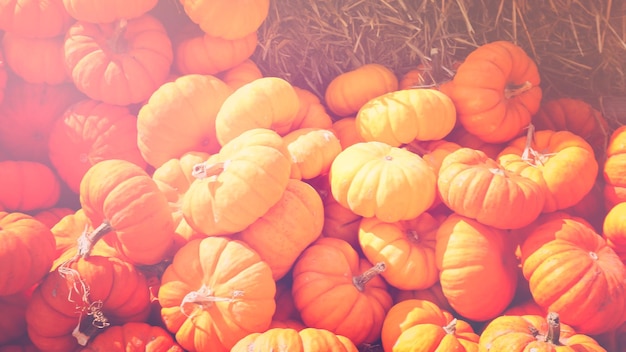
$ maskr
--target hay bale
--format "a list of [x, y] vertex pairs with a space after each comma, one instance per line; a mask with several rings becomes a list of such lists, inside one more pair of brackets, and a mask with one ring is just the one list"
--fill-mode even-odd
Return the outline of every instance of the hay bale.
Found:
[[598, 98], [604, 96], [626, 96], [626, 2], [607, 0], [593, 0], [589, 1], [565, 0], [532, 1], [528, 0], [328, 0], [313, 1], [305, 0], [274, 0], [267, 19], [259, 30], [259, 45], [253, 58], [265, 74], [282, 77], [301, 87], [309, 89], [321, 97], [330, 80], [341, 73], [367, 63], [380, 63], [392, 69], [399, 75], [422, 63], [431, 68], [435, 79], [444, 79], [451, 74], [454, 62], [462, 59], [477, 46], [496, 40], [508, 40], [518, 44], [535, 60], [539, 68], [546, 97], [570, 96], [583, 99], [597, 106]]

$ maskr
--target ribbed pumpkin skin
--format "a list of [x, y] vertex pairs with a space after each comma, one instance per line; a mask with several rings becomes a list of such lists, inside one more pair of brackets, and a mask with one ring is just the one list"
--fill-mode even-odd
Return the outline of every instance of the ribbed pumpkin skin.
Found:
[[6, 160], [0, 162], [0, 199], [0, 209], [7, 211], [12, 211], [29, 212], [35, 210], [40, 210], [52, 207], [58, 202], [60, 198], [61, 186], [59, 178], [51, 168], [45, 164], [31, 161], [16, 161]]
[[187, 351], [212, 351], [219, 352], [228, 351], [242, 338], [252, 333], [265, 331], [269, 326], [276, 308], [274, 298], [276, 291], [276, 285], [269, 266], [261, 260], [258, 254], [242, 242], [231, 240], [226, 237], [209, 237], [190, 241], [177, 252], [172, 263], [164, 272], [158, 293], [158, 297], [162, 307], [161, 316], [168, 330], [176, 335], [177, 342]]
[[26, 307], [30, 298], [31, 290], [26, 290], [13, 294], [0, 296], [0, 309], [3, 313], [0, 317], [0, 347], [18, 339], [26, 334], [26, 324], [25, 315]]
[[64, 6], [67, 12], [76, 20], [94, 23], [109, 23], [121, 19], [129, 19], [138, 17], [149, 11], [156, 6], [158, 0], [139, 0], [135, 1], [113, 0], [62, 0]]
[[0, 29], [18, 35], [30, 38], [48, 38], [63, 35], [73, 21], [72, 17], [68, 14], [64, 7], [62, 0], [52, 0], [46, 1], [44, 6], [42, 0], [10, 0], [4, 1], [0, 4]]
[[617, 204], [609, 210], [604, 219], [602, 226], [602, 234], [606, 241], [608, 246], [613, 249], [623, 262], [626, 263], [626, 202], [622, 202]]
[[27, 82], [38, 84], [42, 83], [54, 85], [69, 82], [70, 78], [65, 69], [63, 57], [63, 45], [64, 39], [62, 35], [50, 38], [30, 38], [21, 36], [11, 32], [6, 32], [2, 38], [2, 48], [7, 66], [18, 76]]
[[334, 352], [358, 352], [357, 347], [348, 339], [340, 335], [336, 335], [324, 329], [306, 328], [298, 331], [291, 328], [275, 328], [262, 333], [253, 333], [240, 340], [231, 350], [231, 352], [255, 352], [278, 351], [286, 349], [291, 352], [315, 352], [319, 351]]
[[[80, 347], [79, 340], [71, 335], [81, 320], [88, 322], [97, 315], [86, 315], [101, 302], [100, 311], [112, 326], [134, 321], [138, 322], [147, 319], [150, 308], [149, 291], [145, 276], [129, 263], [119, 259], [94, 255], [86, 259], [75, 259], [56, 269], [48, 275], [36, 289], [27, 307], [26, 317], [28, 333], [32, 341], [42, 352], [53, 351], [63, 352], [74, 351]], [[89, 323], [79, 329], [83, 334], [88, 334]]]
[[626, 126], [620, 126], [614, 130], [610, 137], [606, 152], [606, 159], [602, 168], [604, 182], [604, 196], [606, 208], [610, 209], [618, 203], [626, 201], [626, 170], [623, 166], [626, 161]]
[[111, 326], [95, 337], [81, 352], [131, 352], [135, 351], [152, 352], [183, 352], [184, 350], [176, 343], [171, 335], [164, 329], [158, 326], [152, 326], [143, 322], [130, 322], [119, 326]]

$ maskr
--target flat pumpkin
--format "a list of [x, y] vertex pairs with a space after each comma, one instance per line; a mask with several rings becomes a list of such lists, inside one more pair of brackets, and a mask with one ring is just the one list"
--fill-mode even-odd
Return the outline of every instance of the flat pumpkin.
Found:
[[343, 336], [334, 334], [328, 330], [311, 328], [306, 328], [298, 331], [292, 328], [273, 328], [261, 333], [254, 333], [247, 336], [240, 340], [231, 350], [231, 352], [259, 352], [285, 350], [292, 352], [315, 352], [319, 351], [336, 352], [357, 352], [358, 350], [352, 341]]

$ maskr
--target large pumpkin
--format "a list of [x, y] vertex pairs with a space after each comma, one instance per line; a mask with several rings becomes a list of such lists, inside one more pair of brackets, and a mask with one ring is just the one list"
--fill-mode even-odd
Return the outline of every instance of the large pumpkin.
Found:
[[345, 336], [358, 345], [365, 342], [372, 343], [379, 338], [385, 314], [392, 305], [392, 300], [387, 290], [387, 283], [378, 275], [386, 268], [382, 262], [373, 266], [370, 262], [363, 258], [345, 241], [334, 238], [320, 238], [304, 251], [294, 265], [292, 293], [295, 304], [306, 326], [328, 330], [336, 334]]
[[344, 336], [334, 334], [328, 330], [311, 328], [306, 328], [298, 331], [291, 328], [274, 328], [261, 333], [253, 333], [240, 340], [231, 350], [231, 352], [253, 352], [278, 351], [283, 350], [291, 352], [316, 352], [320, 351], [331, 352], [357, 352], [358, 350], [354, 343]]
[[518, 263], [515, 257], [515, 250], [517, 243], [512, 236], [501, 230], [482, 224], [475, 220], [456, 214], [451, 214], [443, 222], [437, 231], [436, 238], [436, 261], [440, 274], [440, 281], [444, 295], [457, 313], [468, 319], [478, 321], [486, 321], [494, 318], [504, 311], [511, 302], [516, 292]]
[[375, 216], [384, 221], [391, 222], [411, 219], [416, 217], [428, 209], [434, 203], [436, 188], [436, 175], [429, 165], [419, 156], [406, 150], [391, 146], [382, 142], [372, 141], [368, 142], [357, 143], [345, 149], [337, 155], [331, 166], [330, 177], [332, 196], [342, 205], [350, 209], [356, 214], [367, 217]]
[[42, 351], [54, 351], [63, 352], [74, 351], [88, 343], [94, 335], [110, 326], [120, 325], [132, 321], [144, 321], [148, 316], [150, 308], [149, 292], [145, 276], [129, 263], [116, 258], [99, 256], [94, 255], [87, 259], [80, 258], [76, 260], [67, 262], [50, 273], [35, 290], [27, 307], [26, 316], [28, 334], [33, 343]]
[[495, 41], [480, 46], [470, 53], [459, 66], [450, 86], [446, 91], [452, 99], [456, 107], [458, 120], [466, 130], [487, 142], [498, 143], [510, 140], [522, 133], [523, 129], [530, 123], [532, 115], [536, 113], [539, 108], [542, 96], [542, 91], [540, 85], [540, 78], [536, 64], [525, 52], [522, 48], [508, 41]]
[[439, 172], [437, 183], [439, 194], [444, 204], [456, 213], [476, 220], [487, 225], [502, 229], [510, 229], [521, 228], [528, 225], [537, 218], [544, 208], [545, 198], [545, 190], [540, 184], [515, 172], [507, 171], [499, 164], [481, 151], [469, 148], [461, 148], [449, 154], [443, 159]]
[[161, 316], [168, 330], [176, 334], [176, 340], [186, 351], [212, 351], [217, 352], [228, 351], [241, 339], [251, 333], [265, 331], [269, 326], [276, 307], [274, 299], [276, 288], [270, 267], [263, 261], [255, 251], [240, 241], [231, 240], [226, 237], [210, 237], [190, 241], [178, 251], [162, 276], [158, 297], [162, 307]]
[[185, 220], [193, 229], [206, 235], [217, 235], [232, 234], [243, 230], [264, 214], [279, 201], [288, 184], [292, 161], [288, 159], [282, 138], [275, 131], [260, 128], [246, 131], [222, 147], [221, 151], [198, 166], [195, 172], [196, 180], [192, 182], [183, 199], [182, 208]]
[[83, 242], [79, 248], [79, 255], [88, 256], [92, 245], [101, 238], [118, 250], [120, 254], [134, 264], [150, 265], [162, 261], [173, 243], [174, 225], [169, 205], [166, 198], [149, 175], [140, 167], [128, 161], [114, 159], [99, 162], [90, 168], [82, 179], [80, 186], [80, 203], [94, 230], [87, 233], [81, 238]]
[[184, 153], [193, 151], [200, 152], [215, 153], [220, 149], [215, 130], [215, 118], [225, 99], [232, 93], [232, 89], [222, 81], [214, 76], [193, 74], [179, 77], [173, 81], [161, 85], [150, 97], [146, 104], [140, 108], [137, 118], [138, 146], [144, 159], [153, 167], [157, 168], [170, 159], [181, 157]]
[[168, 77], [173, 59], [173, 52], [171, 42], [163, 25], [155, 18], [147, 14], [137, 18], [99, 24], [82, 21], [75, 22], [67, 31], [64, 46], [65, 65], [77, 89], [93, 99], [116, 105], [125, 105], [144, 102]]
[[525, 238], [520, 246], [523, 275], [529, 282], [530, 291], [535, 302], [547, 311], [557, 312], [564, 323], [571, 326], [580, 333], [597, 334], [603, 333], [615, 328], [624, 321], [626, 309], [626, 284], [624, 280], [626, 270], [619, 258], [602, 237], [598, 235], [588, 223], [562, 212], [543, 215], [535, 224], [525, 230]]
[[41, 210], [52, 207], [58, 202], [60, 198], [61, 186], [59, 178], [51, 168], [45, 164], [29, 161], [16, 161], [6, 160], [0, 162], [0, 202], [0, 208], [9, 211], [16, 211], [27, 212], [35, 210]]

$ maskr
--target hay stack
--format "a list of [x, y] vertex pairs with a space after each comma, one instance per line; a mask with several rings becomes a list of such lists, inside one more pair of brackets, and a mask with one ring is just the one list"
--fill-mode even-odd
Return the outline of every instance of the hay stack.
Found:
[[626, 2], [607, 0], [580, 1], [576, 0], [377, 0], [273, 0], [268, 18], [259, 30], [259, 46], [253, 58], [265, 74], [282, 77], [297, 85], [311, 90], [321, 98], [329, 81], [339, 74], [363, 64], [375, 62], [385, 65], [400, 75], [421, 63], [430, 66], [434, 78], [440, 80], [448, 77], [456, 60], [461, 60], [479, 45], [496, 40], [509, 40], [523, 47], [539, 66], [545, 97], [569, 96], [583, 99], [598, 107], [600, 97], [613, 96], [626, 97]]

